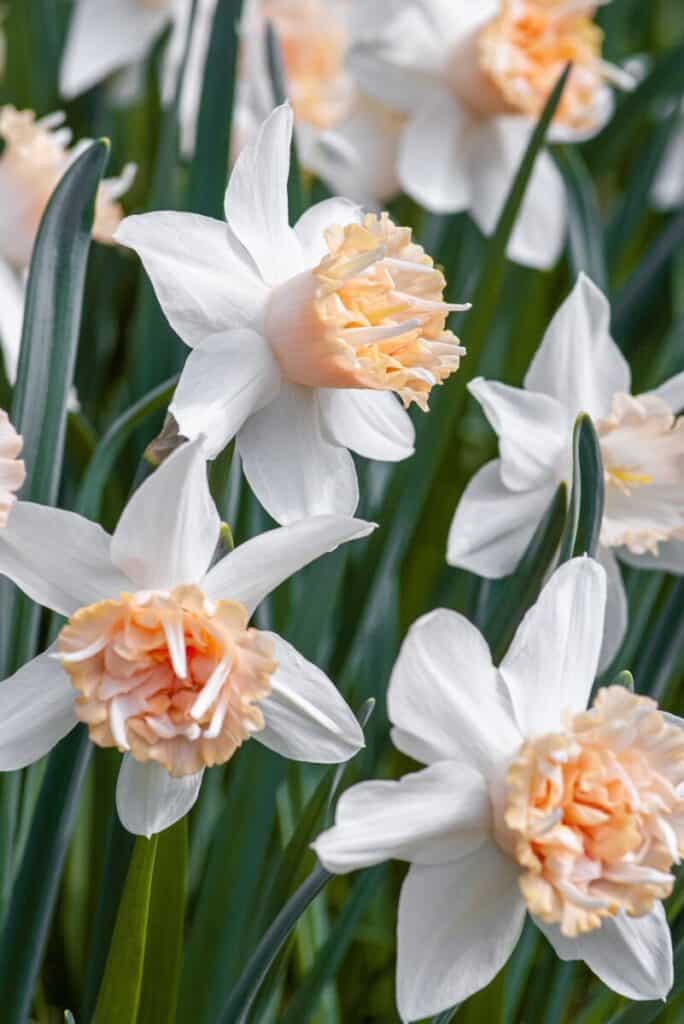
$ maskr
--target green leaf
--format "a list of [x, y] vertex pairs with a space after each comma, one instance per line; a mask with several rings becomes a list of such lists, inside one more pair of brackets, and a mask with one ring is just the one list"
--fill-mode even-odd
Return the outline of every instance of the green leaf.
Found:
[[314, 964], [287, 1005], [286, 1011], [282, 1016], [281, 1024], [304, 1024], [313, 1014], [326, 984], [333, 980], [355, 936], [355, 931], [361, 917], [378, 888], [386, 866], [381, 865], [362, 874], [355, 884], [343, 908], [331, 929], [327, 940], [319, 950]]
[[150, 839], [137, 837], [130, 864], [112, 938], [110, 950], [92, 1024], [136, 1024], [140, 1005], [144, 963], [150, 913], [153, 874], [159, 836], [154, 836]]
[[635, 689], [634, 678], [631, 672], [625, 669], [616, 676], [611, 685], [621, 686], [633, 693]]
[[566, 524], [561, 543], [559, 564], [579, 555], [595, 555], [598, 545], [603, 514], [605, 488], [600, 447], [593, 422], [587, 414], [581, 414], [576, 420], [573, 435], [573, 482]]
[[526, 612], [537, 600], [548, 570], [556, 555], [563, 532], [567, 506], [567, 486], [561, 482], [543, 519], [540, 523], [514, 574], [506, 580], [505, 586], [488, 617], [483, 631], [490, 644], [494, 661], [498, 664], [507, 650], [520, 623]]
[[586, 165], [576, 147], [558, 147], [555, 154], [564, 180], [568, 205], [569, 256], [573, 278], [583, 271], [606, 293], [608, 287], [601, 217], [593, 182]]
[[195, 150], [191, 168], [187, 204], [191, 211], [223, 219], [223, 198], [227, 182], [232, 133], [238, 47], [238, 28], [243, 4], [241, 0], [218, 0], [215, 10], [205, 68], [201, 102], [198, 118]]
[[173, 826], [159, 834], [153, 876], [142, 985], [137, 1024], [172, 1024], [175, 1020], [181, 966], [188, 868], [188, 820], [186, 816]]
[[[281, 105], [287, 101], [287, 81], [281, 47], [273, 24], [269, 22], [266, 28], [267, 59], [274, 99], [277, 106]], [[288, 184], [288, 194], [290, 223], [295, 223], [307, 208], [303, 192], [301, 169], [299, 164], [296, 135], [293, 131]]]

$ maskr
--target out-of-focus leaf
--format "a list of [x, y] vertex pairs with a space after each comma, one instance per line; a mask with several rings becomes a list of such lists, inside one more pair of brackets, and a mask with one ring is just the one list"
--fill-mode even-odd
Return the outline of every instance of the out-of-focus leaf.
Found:
[[325, 985], [333, 979], [354, 938], [354, 933], [360, 919], [377, 889], [385, 867], [381, 865], [362, 874], [355, 884], [337, 919], [330, 931], [328, 938], [319, 951], [314, 964], [301, 983], [293, 997], [288, 1003], [286, 1011], [282, 1017], [282, 1024], [305, 1024], [315, 1011]]
[[684, 641], [684, 578], [679, 577], [670, 582], [666, 599], [661, 611], [650, 625], [634, 666], [634, 675], [639, 693], [647, 693], [660, 702], [665, 695], [674, 669], [681, 654]]
[[627, 670], [624, 670], [619, 673], [613, 681], [613, 685], [621, 686], [634, 693], [635, 688], [634, 679], [631, 672]]
[[573, 482], [566, 523], [561, 542], [559, 560], [560, 564], [574, 557], [586, 554], [592, 556], [596, 553], [603, 516], [604, 498], [604, 479], [600, 447], [593, 422], [588, 415], [582, 414], [576, 419], [573, 436]]
[[150, 838], [137, 837], [130, 864], [112, 938], [109, 954], [92, 1024], [136, 1024], [140, 1005], [144, 961], [149, 922], [153, 875], [158, 842], [158, 835]]
[[557, 149], [556, 156], [565, 184], [568, 208], [569, 255], [573, 278], [583, 271], [606, 293], [608, 289], [601, 215], [592, 178], [580, 153], [574, 147], [564, 146]]
[[191, 167], [187, 206], [194, 212], [221, 219], [223, 215], [223, 198], [227, 182], [233, 120], [238, 43], [238, 27], [243, 4], [241, 0], [218, 0], [215, 10], [205, 68], [202, 95], [197, 124], [196, 143]]

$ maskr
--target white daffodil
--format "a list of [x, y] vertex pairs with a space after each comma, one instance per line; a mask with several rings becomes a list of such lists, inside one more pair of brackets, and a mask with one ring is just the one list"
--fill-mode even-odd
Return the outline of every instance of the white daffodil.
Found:
[[395, 747], [429, 767], [395, 781], [372, 781], [350, 788], [338, 803], [335, 826], [313, 844], [321, 862], [332, 872], [343, 873], [396, 857], [411, 863], [399, 900], [398, 925], [397, 1002], [403, 1021], [428, 1017], [464, 1000], [489, 983], [512, 954], [528, 911], [562, 960], [583, 960], [608, 987], [633, 1000], [666, 997], [673, 979], [671, 938], [661, 900], [670, 894], [675, 880], [670, 869], [684, 851], [684, 721], [660, 713], [655, 702], [615, 685], [599, 691], [592, 707], [586, 711], [600, 651], [605, 598], [605, 573], [593, 559], [576, 559], [557, 570], [523, 621], [499, 669], [495, 668], [482, 634], [461, 615], [441, 609], [422, 618], [410, 630], [395, 666], [387, 695]]
[[346, 200], [330, 199], [306, 211], [293, 230], [288, 223], [287, 187], [293, 114], [287, 105], [276, 109], [238, 158], [225, 195], [226, 223], [187, 213], [161, 212], [126, 218], [116, 232], [116, 240], [137, 250], [171, 326], [192, 349], [170, 408], [184, 437], [206, 436], [207, 454], [213, 458], [234, 435], [247, 479], [263, 506], [281, 524], [320, 513], [352, 514], [359, 500], [356, 473], [348, 448], [370, 458], [392, 461], [412, 455], [415, 431], [392, 391], [426, 409], [430, 390], [457, 369], [463, 350], [445, 324], [450, 310], [462, 308], [443, 302], [445, 279], [421, 247], [412, 242], [410, 229], [395, 226], [388, 216], [366, 215]]
[[266, 48], [266, 25], [270, 22], [276, 31], [282, 53], [289, 97], [294, 110], [299, 159], [303, 167], [321, 177], [333, 191], [363, 202], [385, 200], [399, 191], [396, 169], [396, 151], [402, 124], [402, 117], [361, 92], [345, 61], [352, 40], [353, 24], [349, 0], [247, 0], [241, 23], [241, 44], [236, 115], [236, 150], [254, 137], [262, 123], [275, 106]]
[[[22, 325], [26, 277], [39, 224], [51, 195], [66, 170], [90, 143], [86, 139], [70, 148], [72, 134], [64, 124], [64, 114], [56, 113], [37, 120], [33, 111], [4, 106], [0, 110], [0, 137], [5, 145], [0, 158], [0, 336], [8, 378], [12, 384], [16, 378]], [[129, 187], [135, 174], [135, 165], [126, 165], [120, 177], [105, 179], [98, 188], [93, 235], [98, 241], [108, 244], [123, 215], [118, 199]]]
[[291, 574], [340, 543], [367, 535], [373, 524], [340, 517], [314, 518], [255, 537], [211, 566], [221, 525], [208, 489], [204, 457], [200, 441], [181, 446], [138, 490], [127, 505], [112, 537], [93, 523], [70, 512], [19, 502], [0, 538], [0, 569], [32, 599], [68, 619], [55, 645], [0, 685], [0, 770], [17, 770], [41, 757], [80, 721], [86, 723], [93, 743], [125, 752], [117, 788], [117, 807], [123, 825], [133, 833], [149, 835], [169, 826], [193, 807], [205, 767], [226, 762], [250, 736], [286, 757], [323, 763], [343, 762], [363, 746], [363, 734], [353, 714], [328, 678], [277, 635], [248, 627], [249, 618], [261, 600]]
[[684, 373], [674, 377], [652, 392], [632, 398], [630, 369], [610, 335], [610, 307], [603, 293], [583, 274], [555, 316], [527, 372], [522, 389], [478, 378], [468, 385], [499, 437], [500, 458], [485, 465], [470, 481], [457, 508], [449, 535], [446, 561], [490, 579], [511, 574], [540, 523], [560, 481], [572, 482], [571, 438], [574, 419], [585, 412], [594, 420], [600, 442], [605, 478], [605, 506], [598, 557], [607, 572], [609, 584], [603, 664], [617, 653], [627, 625], [627, 604], [616, 556], [634, 566], [684, 573], [684, 420], [675, 417], [684, 407]]
[[23, 446], [23, 441], [21, 437], [16, 431], [7, 414], [4, 410], [0, 410], [0, 528], [6, 527], [11, 509], [16, 501], [16, 493], [24, 483], [25, 477], [25, 466], [23, 461], [18, 458]]
[[[485, 235], [492, 234], [537, 119], [567, 62], [574, 66], [556, 115], [552, 138], [566, 140], [583, 139], [599, 131], [611, 113], [612, 104], [609, 80], [630, 87], [632, 77], [601, 60], [601, 32], [590, 20], [598, 3], [587, 0], [387, 0], [375, 4], [354, 0], [360, 25], [350, 59], [351, 70], [369, 96], [406, 114], [406, 123], [399, 146], [398, 177], [406, 193], [437, 214], [468, 210]], [[539, 155], [509, 247], [510, 257], [525, 265], [543, 268], [553, 265], [559, 256], [565, 229], [565, 197], [562, 179], [549, 154]]]
[[203, 81], [206, 57], [217, 0], [197, 0], [193, 25], [190, 21], [194, 0], [76, 0], [63, 56], [60, 77], [60, 92], [67, 100], [77, 96], [116, 72], [136, 67], [147, 55], [165, 30], [170, 29], [170, 37], [164, 57], [162, 88], [164, 103], [170, 103], [174, 97], [187, 48], [187, 59], [181, 93], [179, 114], [184, 152], [192, 152]]

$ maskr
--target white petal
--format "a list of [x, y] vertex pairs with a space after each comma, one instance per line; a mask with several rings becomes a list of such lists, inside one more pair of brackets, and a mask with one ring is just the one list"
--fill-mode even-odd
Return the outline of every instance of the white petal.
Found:
[[442, 761], [423, 770], [403, 777], [400, 781], [370, 781], [354, 786], [343, 794], [337, 805], [334, 827], [323, 833], [312, 846], [327, 870], [340, 874], [395, 858], [421, 864], [435, 864], [458, 860], [482, 845], [491, 833], [491, 806], [487, 783], [483, 775], [466, 765]]
[[243, 461], [243, 469], [248, 482], [262, 505], [278, 523], [287, 524], [309, 516], [328, 514], [353, 515], [359, 501], [358, 486], [353, 459], [347, 450], [328, 441], [323, 434], [318, 393], [312, 389], [283, 382], [279, 396], [247, 421], [237, 435], [237, 447]]
[[169, 19], [169, 11], [162, 6], [146, 5], [138, 0], [80, 0], [75, 5], [60, 70], [60, 93], [69, 100], [83, 92], [118, 68], [131, 64], [144, 56]]
[[509, 490], [501, 480], [501, 460], [493, 460], [480, 469], [469, 482], [456, 509], [449, 533], [447, 549], [447, 562], [451, 565], [466, 569], [486, 578], [500, 578], [513, 572], [530, 542], [553, 498], [555, 489], [553, 481], [525, 492]]
[[23, 768], [42, 757], [77, 724], [74, 712], [75, 692], [65, 671], [49, 650], [29, 662], [13, 675], [0, 683], [0, 771], [8, 771]]
[[[472, 188], [470, 210], [474, 219], [487, 236], [493, 233], [530, 140], [534, 125], [524, 117], [496, 117], [480, 123], [466, 156]], [[565, 192], [562, 178], [548, 153], [542, 151], [537, 158], [508, 248], [508, 257], [526, 266], [544, 269], [552, 267], [559, 258], [564, 239], [566, 220]]]
[[248, 257], [231, 238], [226, 224], [197, 214], [170, 212], [158, 212], [124, 218], [115, 234], [115, 240], [137, 252], [150, 278], [159, 302], [171, 326], [187, 345], [194, 347], [209, 335], [241, 327], [258, 325], [262, 317], [268, 291], [251, 265]]
[[673, 539], [658, 544], [658, 555], [647, 553], [640, 555], [634, 554], [624, 547], [614, 549], [621, 560], [633, 567], [646, 570], [657, 570], [678, 575], [684, 574], [684, 540]]
[[487, 985], [508, 960], [519, 938], [525, 920], [525, 907], [518, 888], [518, 868], [492, 841], [456, 863], [433, 866], [412, 866], [402, 887], [399, 905], [397, 977], [397, 999], [400, 1015], [404, 1021], [414, 1021], [436, 1014], [461, 1002]]
[[281, 583], [306, 565], [325, 554], [334, 551], [340, 544], [367, 536], [375, 528], [375, 524], [352, 518], [339, 516], [320, 516], [305, 519], [291, 525], [268, 531], [246, 542], [227, 555], [210, 570], [202, 584], [205, 594], [212, 599], [231, 599], [241, 602], [251, 614], [261, 601]]
[[601, 546], [597, 553], [597, 559], [603, 567], [606, 573], [607, 587], [604, 635], [599, 664], [599, 672], [608, 668], [620, 649], [626, 633], [628, 624], [628, 610], [627, 597], [620, 570], [619, 564], [612, 549]]
[[137, 490], [125, 508], [112, 538], [111, 551], [112, 561], [142, 589], [169, 589], [181, 584], [195, 583], [202, 580], [214, 553], [219, 536], [220, 520], [209, 491], [205, 457], [201, 439], [182, 445]]
[[675, 130], [668, 143], [657, 175], [652, 189], [652, 200], [659, 209], [665, 210], [676, 209], [684, 204], [684, 121]]
[[573, 418], [583, 411], [596, 419], [608, 415], [615, 392], [629, 393], [631, 380], [629, 367], [624, 357], [610, 336], [610, 307], [607, 299], [585, 274], [580, 274], [574, 289], [555, 315], [525, 377], [525, 387], [530, 390], [545, 393], [560, 400]]
[[567, 413], [558, 401], [548, 396], [477, 377], [469, 383], [468, 389], [480, 404], [491, 425], [498, 435], [501, 458], [501, 479], [505, 486], [516, 491], [529, 490], [552, 477], [558, 479], [558, 468], [569, 445], [571, 436]]
[[26, 502], [18, 502], [14, 507], [7, 526], [0, 533], [0, 574], [8, 575], [34, 602], [68, 617], [79, 608], [112, 597], [130, 588], [130, 580], [112, 564], [110, 556], [110, 537], [101, 527], [74, 513]]
[[[655, 389], [652, 393], [660, 398], [667, 403], [675, 415], [684, 413], [684, 371], [666, 380], [661, 386]], [[681, 168], [683, 168], [682, 176], [684, 179], [684, 160]]]
[[185, 364], [170, 409], [177, 421], [180, 433], [191, 440], [205, 434], [205, 451], [209, 458], [215, 457], [228, 443], [251, 414], [261, 408], [276, 396], [280, 388], [281, 376], [270, 347], [264, 338], [252, 330], [244, 328], [224, 332], [204, 339], [190, 354]]
[[414, 454], [415, 430], [411, 419], [393, 393], [369, 390], [323, 389], [319, 392], [321, 409], [327, 431], [335, 442], [367, 458], [383, 461], [400, 461]]
[[325, 182], [332, 191], [368, 205], [379, 203], [396, 195], [400, 189], [396, 170], [399, 144], [403, 125], [392, 113], [379, 105], [359, 102], [356, 108], [345, 119], [323, 133], [301, 123], [298, 127], [298, 144], [302, 163]]
[[23, 281], [10, 267], [0, 260], [0, 343], [4, 360], [5, 370], [9, 383], [14, 384], [17, 372], [21, 340], [25, 291], [25, 286]]
[[662, 903], [658, 902], [652, 911], [642, 917], [630, 917], [620, 910], [615, 918], [604, 918], [600, 928], [573, 940], [562, 936], [558, 927], [535, 921], [562, 960], [584, 960], [588, 967], [609, 987], [619, 994], [634, 1000], [653, 1000], [666, 998], [673, 984], [673, 959], [671, 937]]
[[393, 670], [387, 696], [388, 713], [393, 726], [393, 741], [406, 754], [426, 763], [443, 760], [460, 761], [488, 774], [492, 766], [513, 755], [521, 745], [521, 735], [514, 722], [511, 705], [502, 687], [485, 641], [477, 629], [460, 614], [441, 609], [420, 618], [411, 626]]
[[268, 634], [275, 643], [275, 656], [279, 666], [271, 678], [272, 694], [258, 704], [266, 722], [264, 730], [254, 734], [255, 739], [285, 757], [300, 761], [325, 764], [345, 762], [364, 747], [364, 736], [359, 722], [334, 685], [321, 670], [307, 660], [278, 635]]
[[121, 823], [131, 833], [149, 838], [176, 823], [191, 810], [198, 796], [204, 771], [177, 778], [171, 776], [164, 767], [154, 761], [140, 763], [128, 754], [123, 757], [116, 788], [116, 806]]
[[526, 614], [500, 667], [501, 673], [511, 693], [517, 719], [525, 736], [532, 736], [559, 729], [564, 710], [578, 711], [585, 709], [596, 673], [602, 641], [606, 596], [606, 574], [594, 559], [584, 557], [571, 560], [556, 570], [542, 591], [536, 603]]
[[261, 127], [255, 140], [243, 148], [235, 164], [225, 196], [225, 215], [231, 229], [250, 254], [265, 281], [272, 285], [282, 282], [303, 269], [302, 249], [296, 234], [289, 226], [287, 190], [293, 117], [289, 104], [285, 104], [272, 112]]
[[398, 161], [398, 175], [404, 190], [428, 209], [436, 213], [448, 213], [467, 209], [471, 201], [472, 188], [467, 157], [478, 129], [475, 123], [446, 90], [436, 90], [408, 123], [401, 140]]
[[335, 197], [321, 202], [309, 208], [299, 219], [294, 229], [302, 247], [306, 266], [316, 266], [330, 252], [325, 236], [326, 230], [335, 225], [344, 226], [362, 221], [363, 212], [359, 206], [347, 199]]

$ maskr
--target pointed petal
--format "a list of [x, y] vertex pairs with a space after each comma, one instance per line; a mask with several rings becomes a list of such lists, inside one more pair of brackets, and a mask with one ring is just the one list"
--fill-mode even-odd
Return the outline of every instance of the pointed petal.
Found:
[[[493, 233], [528, 145], [534, 126], [528, 119], [517, 117], [495, 117], [479, 123], [466, 156], [471, 184], [470, 212], [483, 233], [489, 236]], [[509, 258], [526, 266], [544, 269], [554, 266], [561, 254], [566, 224], [566, 202], [563, 182], [559, 172], [547, 152], [538, 155], [508, 248]]]
[[521, 743], [521, 735], [515, 723], [510, 702], [502, 688], [487, 645], [479, 631], [460, 614], [440, 609], [417, 620], [409, 630], [392, 673], [387, 698], [389, 718], [394, 726], [393, 741], [404, 753], [427, 764], [441, 760], [453, 760], [472, 766], [487, 775], [492, 766], [513, 755]]
[[9, 771], [25, 767], [42, 757], [77, 724], [74, 712], [75, 693], [64, 670], [49, 650], [26, 664], [15, 674], [0, 683], [0, 771]]
[[225, 196], [225, 215], [230, 228], [252, 257], [263, 279], [272, 286], [291, 277], [304, 268], [302, 247], [295, 233], [289, 226], [287, 186], [290, 162], [290, 150], [293, 126], [293, 114], [288, 103], [272, 111], [261, 127], [255, 140], [244, 147], [235, 164]]
[[154, 761], [139, 763], [130, 754], [126, 754], [122, 761], [116, 788], [116, 807], [121, 823], [131, 833], [149, 838], [176, 823], [190, 811], [197, 800], [204, 771], [178, 778], [171, 776], [164, 767]]
[[495, 579], [508, 575], [514, 571], [553, 498], [555, 487], [552, 481], [528, 491], [510, 491], [501, 480], [501, 460], [494, 460], [481, 468], [469, 482], [456, 509], [450, 529], [447, 547], [447, 561], [450, 565], [466, 569], [486, 578]]
[[403, 777], [400, 781], [370, 781], [354, 786], [343, 794], [337, 805], [334, 827], [323, 833], [311, 846], [327, 870], [339, 874], [380, 863], [390, 859], [399, 859], [421, 864], [435, 864], [459, 860], [481, 846], [491, 833], [491, 806], [487, 783], [483, 775], [465, 765], [452, 762], [441, 762], [423, 770]]
[[563, 937], [557, 925], [546, 925], [535, 919], [536, 923], [563, 961], [582, 960], [610, 989], [632, 1000], [665, 1000], [673, 984], [673, 959], [671, 937], [663, 906], [659, 901], [650, 913], [640, 917], [630, 917], [620, 910], [615, 918], [604, 918], [601, 927], [574, 940]]
[[628, 622], [628, 610], [627, 597], [618, 562], [612, 549], [601, 546], [597, 553], [597, 559], [606, 572], [607, 590], [604, 635], [599, 664], [599, 671], [603, 671], [608, 667], [619, 652], [627, 630]]
[[324, 257], [329, 254], [329, 249], [325, 236], [326, 230], [335, 225], [343, 227], [353, 223], [360, 223], [364, 213], [359, 206], [347, 199], [335, 197], [316, 204], [305, 211], [298, 221], [294, 229], [302, 247], [304, 260], [307, 267], [317, 266]]
[[414, 454], [415, 430], [411, 419], [396, 397], [390, 392], [366, 390], [323, 389], [320, 393], [320, 406], [327, 432], [336, 443], [367, 458], [383, 461], [400, 461]]
[[571, 560], [556, 570], [542, 591], [536, 603], [526, 614], [500, 667], [501, 673], [510, 691], [517, 720], [524, 736], [531, 736], [558, 730], [564, 710], [576, 711], [585, 710], [597, 670], [602, 641], [606, 596], [606, 574], [594, 559], [584, 557]]
[[195, 214], [168, 212], [157, 212], [124, 218], [114, 235], [116, 241], [135, 250], [142, 261], [163, 311], [171, 326], [187, 345], [194, 347], [210, 334], [258, 324], [262, 316], [267, 294], [266, 288], [251, 265], [248, 257], [231, 238], [225, 223]]
[[0, 533], [0, 573], [10, 577], [34, 602], [68, 617], [78, 608], [115, 596], [131, 587], [129, 579], [113, 565], [110, 555], [110, 537], [101, 527], [74, 513], [26, 502], [19, 501], [14, 507], [7, 526]]
[[570, 443], [571, 435], [571, 424], [564, 408], [559, 402], [548, 396], [509, 386], [499, 382], [476, 378], [469, 383], [468, 389], [480, 404], [487, 418], [499, 437], [501, 460], [501, 479], [505, 486], [516, 491], [529, 490], [548, 481], [550, 477], [558, 479], [558, 467]]
[[169, 19], [169, 11], [160, 6], [142, 4], [137, 0], [79, 0], [74, 7], [60, 72], [60, 92], [68, 100], [82, 93], [117, 69], [132, 64], [144, 56]]
[[213, 556], [219, 536], [220, 520], [208, 488], [205, 454], [200, 439], [185, 444], [171, 455], [137, 490], [125, 508], [112, 538], [111, 549], [112, 561], [139, 587], [145, 589], [170, 589], [180, 584], [201, 582]]
[[330, 443], [323, 435], [318, 394], [315, 390], [283, 382], [280, 394], [276, 399], [249, 419], [237, 434], [237, 446], [242, 459], [245, 476], [261, 504], [276, 521], [282, 524], [291, 523], [306, 517], [326, 514], [353, 515], [359, 501], [358, 486], [353, 459], [346, 449]]
[[467, 209], [471, 201], [472, 186], [467, 161], [467, 154], [477, 129], [473, 121], [458, 105], [447, 91], [439, 89], [434, 91], [409, 122], [401, 138], [398, 161], [398, 175], [404, 190], [429, 210], [436, 213], [448, 213]]
[[398, 1009], [404, 1021], [414, 1021], [436, 1014], [461, 1002], [487, 985], [508, 960], [519, 938], [525, 920], [525, 908], [517, 884], [519, 868], [491, 841], [461, 860], [444, 865], [411, 867], [401, 890], [398, 925], [397, 992]]
[[208, 457], [213, 458], [221, 452], [251, 414], [275, 398], [280, 388], [281, 377], [279, 369], [266, 340], [254, 331], [245, 329], [228, 331], [205, 338], [190, 354], [183, 369], [170, 409], [177, 421], [180, 433], [193, 440], [203, 433], [206, 437], [205, 450]]
[[261, 601], [281, 583], [303, 567], [325, 554], [334, 551], [340, 544], [367, 536], [375, 528], [375, 524], [352, 518], [337, 516], [319, 516], [303, 520], [291, 525], [268, 531], [246, 542], [227, 555], [210, 570], [203, 582], [203, 590], [208, 597], [215, 599], [231, 599], [241, 602], [251, 614]]
[[278, 666], [271, 679], [272, 694], [258, 704], [266, 722], [264, 730], [254, 734], [255, 739], [285, 757], [300, 761], [325, 764], [345, 762], [365, 746], [363, 732], [355, 716], [334, 685], [323, 672], [297, 652], [291, 645], [275, 634], [268, 634], [275, 644], [275, 655]]
[[[651, 393], [659, 397], [668, 404], [674, 414], [677, 415], [684, 413], [684, 371], [670, 378]], [[682, 165], [684, 168], [684, 160]]]
[[555, 315], [535, 356], [526, 375], [524, 385], [529, 390], [541, 392], [556, 398], [564, 405], [572, 418], [584, 411], [595, 419], [608, 415], [614, 394], [618, 392], [630, 393], [631, 375], [626, 360], [610, 336], [610, 307], [607, 299], [585, 274], [580, 274], [572, 292]]

